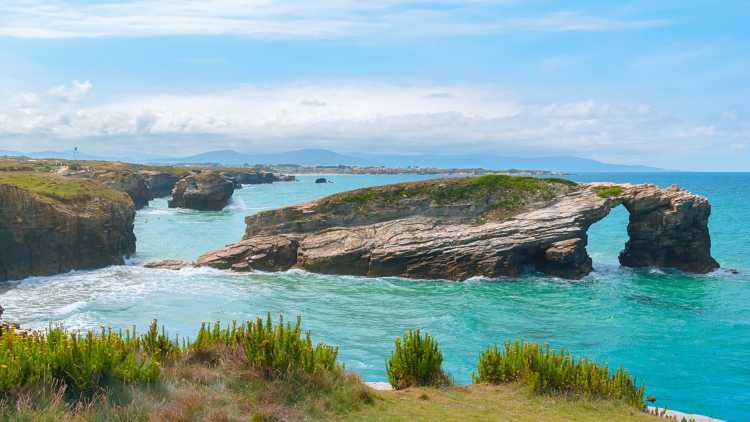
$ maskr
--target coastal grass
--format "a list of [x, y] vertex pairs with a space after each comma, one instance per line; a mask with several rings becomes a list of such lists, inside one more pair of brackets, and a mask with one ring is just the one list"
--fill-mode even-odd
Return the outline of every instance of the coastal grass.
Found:
[[56, 177], [58, 176], [19, 172], [0, 172], [0, 185], [10, 185], [30, 192], [48, 200], [65, 203], [73, 203], [84, 202], [96, 198], [105, 198], [115, 202], [123, 202], [128, 201], [128, 196], [124, 193], [109, 188], [97, 182], [85, 179]]
[[513, 209], [519, 207], [527, 200], [539, 197], [543, 199], [550, 199], [561, 187], [572, 188], [577, 186], [576, 182], [560, 178], [540, 178], [525, 176], [515, 176], [500, 174], [489, 174], [475, 177], [404, 183], [382, 187], [361, 189], [340, 194], [336, 196], [344, 202], [362, 205], [372, 203], [394, 203], [402, 199], [417, 198], [444, 204], [465, 200], [482, 200], [488, 198], [495, 203], [495, 208], [504, 209]]
[[601, 198], [608, 198], [620, 196], [625, 190], [620, 186], [594, 186], [592, 189], [596, 192], [597, 196]]
[[608, 366], [592, 362], [585, 358], [577, 359], [565, 350], [555, 350], [546, 345], [515, 340], [517, 341], [505, 343], [502, 349], [492, 345], [480, 355], [477, 371], [472, 378], [475, 383], [496, 384], [519, 382], [525, 383], [532, 393], [543, 395], [567, 396], [576, 398], [617, 400], [626, 403], [637, 409], [644, 409], [644, 385], [638, 386], [635, 381], [623, 368], [619, 368], [611, 375]]
[[402, 389], [417, 386], [444, 386], [450, 384], [450, 380], [442, 368], [443, 356], [436, 339], [427, 333], [421, 333], [419, 329], [407, 331], [402, 337], [397, 337], [394, 341], [395, 348], [386, 364], [388, 379], [391, 385], [397, 389]]
[[[301, 319], [286, 324], [281, 316], [275, 323], [269, 315], [239, 324], [204, 323], [194, 340], [169, 336], [154, 320], [145, 333], [136, 335], [135, 330], [115, 331], [107, 328], [81, 333], [53, 327], [43, 332], [23, 336], [7, 330], [0, 335], [0, 421], [217, 421], [388, 420], [518, 420], [583, 421], [606, 420], [638, 421], [659, 420], [642, 410], [643, 390], [628, 391], [634, 384], [624, 371], [609, 377], [607, 369], [537, 345], [510, 342], [502, 352], [492, 347], [482, 355], [475, 381], [489, 384], [450, 386], [442, 367], [443, 356], [434, 338], [415, 329], [394, 340], [394, 351], [387, 365], [389, 380], [400, 390], [376, 393], [337, 362], [337, 349], [322, 343], [314, 344], [309, 333], [301, 330]], [[636, 406], [632, 396], [640, 399], [641, 407]]]
[[431, 388], [423, 387], [392, 391], [380, 391], [375, 394], [374, 404], [346, 414], [332, 417], [331, 420], [344, 421], [401, 421], [405, 422], [428, 421], [462, 422], [466, 421], [563, 422], [598, 422], [605, 421], [646, 422], [665, 421], [619, 401], [582, 399], [574, 400], [564, 397], [530, 394], [526, 386], [518, 382], [499, 385], [480, 385], [456, 386], [445, 388]]

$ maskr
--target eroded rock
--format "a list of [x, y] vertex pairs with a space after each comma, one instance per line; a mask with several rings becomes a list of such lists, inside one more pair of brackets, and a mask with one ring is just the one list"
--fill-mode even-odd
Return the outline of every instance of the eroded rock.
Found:
[[168, 203], [169, 208], [188, 208], [198, 210], [209, 210], [218, 211], [223, 209], [228, 203], [235, 189], [235, 183], [223, 177], [218, 173], [209, 171], [187, 175], [177, 182], [172, 192], [172, 198]]
[[710, 208], [707, 199], [679, 189], [662, 189], [653, 185], [607, 184], [575, 185], [563, 182], [496, 179], [483, 179], [493, 182], [483, 185], [468, 178], [393, 185], [338, 194], [300, 205], [261, 213], [248, 217], [245, 240], [205, 255], [198, 260], [198, 265], [242, 271], [257, 269], [270, 271], [300, 268], [313, 272], [370, 276], [396, 276], [461, 280], [476, 276], [514, 276], [529, 268], [555, 276], [574, 279], [583, 277], [592, 270], [592, 262], [586, 251], [588, 227], [606, 216], [613, 208], [623, 203], [632, 214], [628, 229], [632, 237], [620, 257], [622, 265], [672, 267], [700, 274], [719, 267], [710, 255], [710, 239], [707, 225]]

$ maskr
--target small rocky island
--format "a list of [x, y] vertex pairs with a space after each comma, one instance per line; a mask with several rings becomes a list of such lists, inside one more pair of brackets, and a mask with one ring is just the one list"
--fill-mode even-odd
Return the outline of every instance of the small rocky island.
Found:
[[216, 172], [208, 171], [189, 175], [179, 180], [176, 184], [172, 192], [172, 199], [169, 200], [168, 205], [171, 208], [188, 208], [197, 210], [212, 211], [220, 211], [227, 205], [236, 187], [236, 181], [227, 178]]
[[630, 213], [629, 239], [620, 255], [621, 265], [632, 267], [663, 267], [704, 274], [719, 267], [711, 256], [708, 223], [711, 207], [706, 199], [674, 186], [666, 189], [651, 185], [613, 184], [579, 184], [563, 179], [545, 179], [499, 175], [487, 175], [478, 177], [432, 180], [361, 189], [333, 195], [300, 205], [262, 212], [246, 218], [246, 232], [243, 240], [200, 257], [194, 265], [239, 271], [280, 271], [296, 268], [322, 273], [371, 276], [395, 276], [463, 280], [476, 276], [515, 276], [528, 269], [565, 278], [578, 279], [592, 271], [592, 262], [586, 250], [588, 227], [607, 216], [615, 206], [624, 205]]

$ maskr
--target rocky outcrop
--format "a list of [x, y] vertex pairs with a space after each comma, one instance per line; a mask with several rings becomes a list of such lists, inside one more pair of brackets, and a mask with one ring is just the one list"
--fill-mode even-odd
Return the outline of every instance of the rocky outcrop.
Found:
[[111, 171], [95, 174], [95, 179], [100, 181], [113, 189], [127, 193], [132, 200], [136, 209], [140, 209], [146, 206], [153, 197], [144, 177], [140, 173], [133, 171], [125, 170], [123, 171]]
[[143, 177], [148, 188], [151, 199], [170, 196], [177, 182], [182, 176], [175, 173], [157, 171], [153, 170], [143, 170], [139, 172]]
[[184, 177], [177, 182], [172, 192], [172, 198], [168, 203], [169, 208], [188, 208], [198, 210], [211, 210], [215, 211], [222, 210], [228, 203], [235, 189], [235, 183], [225, 178], [216, 172], [210, 171], [204, 171], [204, 172], [192, 174]]
[[261, 171], [226, 171], [221, 173], [222, 176], [233, 181], [240, 185], [252, 184], [269, 184], [277, 182], [293, 181], [297, 179], [292, 175], [278, 175], [271, 172]]
[[606, 216], [612, 208], [622, 204], [632, 213], [628, 228], [631, 238], [620, 258], [622, 265], [634, 267], [647, 266], [671, 267], [692, 272], [707, 272], [719, 267], [710, 254], [710, 240], [707, 225], [711, 207], [706, 199], [677, 188], [664, 189], [651, 185], [575, 185], [566, 181], [484, 176], [479, 178], [421, 182], [366, 189], [335, 195], [297, 206], [264, 212], [247, 218], [246, 239], [198, 258], [197, 265], [237, 271], [263, 270], [272, 271], [300, 268], [314, 272], [370, 276], [396, 276], [461, 280], [476, 276], [514, 276], [529, 268], [563, 278], [577, 279], [592, 271], [592, 262], [586, 251], [588, 227]]
[[[40, 176], [26, 176], [40, 178], [26, 185], [36, 187], [44, 185], [44, 189], [35, 190], [17, 182], [20, 176], [14, 176], [11, 183], [0, 179], [0, 281], [19, 279], [31, 276], [51, 275], [77, 269], [90, 269], [124, 263], [124, 258], [135, 252], [135, 238], [133, 230], [135, 212], [132, 200], [122, 193], [106, 188], [95, 181], [70, 179], [58, 180], [54, 175]], [[59, 195], [51, 188], [59, 189]], [[41, 177], [46, 184], [40, 184]]]

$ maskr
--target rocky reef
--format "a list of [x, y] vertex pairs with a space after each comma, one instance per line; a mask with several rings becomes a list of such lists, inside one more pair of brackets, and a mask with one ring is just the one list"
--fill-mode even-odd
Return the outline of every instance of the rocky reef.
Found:
[[89, 269], [124, 263], [124, 258], [135, 252], [135, 237], [133, 233], [133, 225], [135, 213], [133, 202], [128, 196], [93, 180], [58, 176], [21, 173], [0, 173], [0, 281], [19, 279], [31, 276], [49, 275], [77, 269]]
[[298, 268], [320, 273], [462, 280], [476, 276], [514, 276], [529, 269], [564, 278], [578, 279], [592, 271], [592, 262], [586, 250], [588, 228], [622, 203], [630, 213], [628, 231], [630, 238], [620, 256], [621, 265], [632, 267], [667, 267], [703, 274], [719, 267], [711, 256], [708, 223], [711, 207], [705, 198], [675, 187], [665, 189], [652, 185], [610, 184], [577, 184], [566, 180], [488, 175], [479, 177], [435, 180], [363, 189], [334, 195], [300, 205], [263, 212], [248, 217], [245, 238], [239, 242], [200, 257], [195, 265], [240, 271], [260, 270], [274, 271]]
[[217, 172], [211, 171], [204, 171], [186, 176], [177, 182], [172, 192], [172, 199], [168, 201], [169, 208], [188, 208], [198, 210], [211, 210], [215, 211], [222, 210], [228, 203], [236, 187], [236, 182], [228, 179]]

